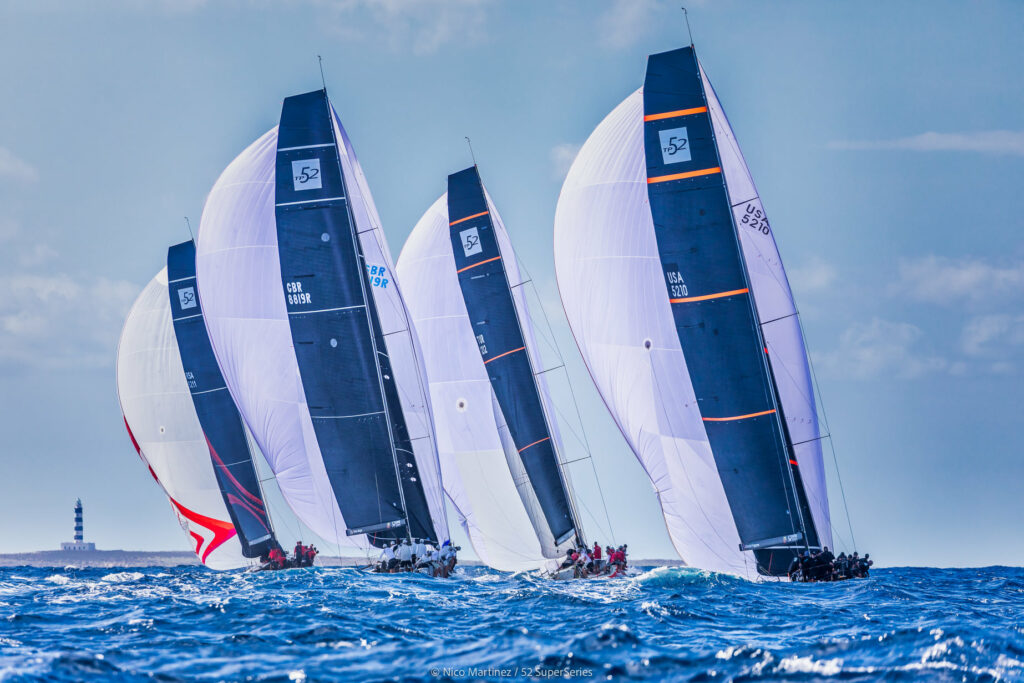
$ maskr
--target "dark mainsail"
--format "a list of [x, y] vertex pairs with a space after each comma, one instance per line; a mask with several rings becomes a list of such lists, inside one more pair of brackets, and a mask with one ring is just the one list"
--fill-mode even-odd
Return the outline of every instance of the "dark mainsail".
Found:
[[337, 146], [331, 108], [325, 91], [321, 90], [285, 99], [278, 134], [275, 195], [277, 230], [282, 277], [294, 347], [307, 404], [326, 471], [350, 535], [365, 534], [378, 547], [394, 539], [408, 536], [438, 542], [412, 449], [353, 218]]
[[474, 166], [449, 176], [447, 197], [451, 239], [459, 282], [470, 321], [494, 392], [556, 545], [579, 533], [536, 382], [496, 237], [478, 169]]
[[818, 546], [818, 539], [789, 440], [742, 253], [696, 57], [692, 47], [654, 55], [649, 58], [643, 94], [644, 132], [648, 195], [657, 244], [676, 327], [709, 442], [744, 550], [753, 550], [761, 573], [784, 573], [795, 549]]
[[248, 558], [260, 557], [278, 545], [269, 519], [252, 456], [239, 412], [231, 397], [217, 363], [207, 331], [197, 291], [194, 242], [190, 241], [170, 247], [167, 262], [168, 287], [173, 325], [183, 368], [197, 416], [207, 442], [217, 481], [242, 547], [242, 554]]

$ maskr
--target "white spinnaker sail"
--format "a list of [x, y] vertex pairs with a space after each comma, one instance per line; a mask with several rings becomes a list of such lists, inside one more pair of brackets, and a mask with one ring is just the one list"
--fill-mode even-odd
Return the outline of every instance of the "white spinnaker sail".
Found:
[[[217, 359], [236, 404], [277, 478], [282, 494], [295, 513], [313, 532], [340, 545], [368, 547], [365, 535], [346, 536], [346, 525], [329, 482], [310, 417], [294, 351], [281, 280], [274, 199], [277, 134], [276, 127], [256, 141], [228, 166], [212, 189], [205, 205], [197, 242], [197, 276], [207, 324]], [[439, 464], [432, 437], [429, 406], [415, 336], [409, 325], [396, 281], [386, 288], [373, 288], [406, 422], [413, 439], [417, 464], [436, 528], [442, 539], [447, 538]], [[344, 143], [339, 147], [353, 211], [368, 265], [375, 262], [393, 271], [375, 207], [344, 131], [335, 117], [336, 132]]]
[[832, 536], [821, 441], [811, 375], [797, 311], [775, 239], [751, 176], [728, 120], [702, 67], [701, 73], [720, 158], [758, 312], [786, 422], [821, 544], [832, 547]]
[[147, 285], [130, 310], [119, 341], [116, 368], [118, 396], [127, 426], [141, 457], [170, 500], [171, 506], [197, 554], [206, 566], [219, 570], [235, 569], [249, 565], [251, 561], [245, 558], [215, 475], [207, 442], [199, 422], [184, 373], [172, 324], [166, 267]]
[[698, 410], [666, 292], [648, 199], [644, 155], [642, 90], [635, 91], [606, 117], [583, 145], [565, 180], [556, 209], [554, 255], [559, 291], [571, 329], [597, 387], [616, 422], [651, 479], [661, 505], [669, 535], [680, 556], [691, 566], [749, 576], [757, 575], [753, 559], [739, 550], [740, 540]]
[[[423, 352], [432, 402], [445, 488], [480, 559], [489, 566], [502, 571], [533, 570], [546, 564], [538, 538], [510, 470], [499, 427], [503, 425], [471, 325], [458, 279], [450, 238], [446, 193], [427, 210], [410, 233], [399, 258], [398, 271]], [[518, 452], [508, 439], [512, 455], [518, 461]], [[519, 480], [527, 486], [525, 472]]]

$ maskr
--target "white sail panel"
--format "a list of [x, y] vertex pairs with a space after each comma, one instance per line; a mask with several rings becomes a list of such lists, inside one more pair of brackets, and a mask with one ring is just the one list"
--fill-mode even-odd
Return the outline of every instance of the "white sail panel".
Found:
[[773, 233], [731, 126], [708, 78], [701, 67], [701, 73], [716, 140], [755, 301], [788, 429], [820, 541], [824, 545], [833, 546], [820, 432], [808, 360], [795, 304]]
[[402, 409], [431, 516], [441, 543], [449, 538], [439, 457], [434, 436], [424, 362], [421, 356], [417, 335], [395, 274], [395, 268], [381, 225], [380, 219], [363, 172], [347, 134], [332, 107], [336, 139], [342, 142], [339, 149], [352, 214], [370, 278], [371, 289], [377, 309], [388, 356], [391, 362]]
[[682, 558], [692, 566], [750, 576], [756, 575], [753, 559], [739, 550], [739, 538], [694, 397], [665, 288], [648, 200], [644, 154], [642, 90], [638, 90], [621, 103], [591, 134], [570, 169], [560, 194], [555, 219], [555, 266], [559, 290], [570, 326], [591, 374], [617, 424], [650, 477], [660, 501], [671, 540]]
[[248, 566], [251, 561], [245, 558], [216, 478], [207, 442], [198, 420], [184, 373], [172, 322], [166, 268], [150, 282], [137, 299], [127, 317], [118, 346], [116, 368], [118, 396], [127, 427], [140, 455], [168, 497], [180, 524], [189, 537], [189, 542], [203, 563], [212, 569], [225, 570]]
[[[492, 405], [494, 396], [472, 331], [456, 272], [449, 231], [447, 195], [443, 195], [427, 211], [413, 229], [399, 257], [398, 272], [418, 337], [421, 341], [431, 398], [445, 488], [480, 559], [491, 567], [506, 571], [534, 570], [546, 563], [538, 539], [510, 471]], [[514, 446], [510, 446], [513, 455], [519, 460]]]
[[225, 381], [246, 423], [277, 478], [283, 496], [298, 518], [320, 537], [342, 545], [366, 546], [365, 536], [345, 536], [347, 528], [330, 485], [315, 436], [295, 356], [281, 280], [275, 212], [275, 172], [277, 137], [276, 127], [253, 143], [227, 167], [212, 189], [205, 204], [197, 240], [197, 282], [208, 329]]

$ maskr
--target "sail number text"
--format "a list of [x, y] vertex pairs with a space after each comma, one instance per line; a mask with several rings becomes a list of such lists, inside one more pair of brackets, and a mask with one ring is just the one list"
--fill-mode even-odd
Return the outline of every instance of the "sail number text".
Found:
[[302, 292], [302, 282], [292, 281], [285, 284], [288, 305], [299, 305], [311, 303], [311, 295], [307, 292]]
[[745, 208], [743, 214], [740, 219], [740, 223], [760, 232], [765, 235], [770, 234], [770, 227], [766, 217], [760, 206], [753, 203], [748, 203]]
[[688, 296], [688, 289], [680, 272], [674, 269], [665, 271], [670, 296], [672, 298], [680, 298]]
[[386, 267], [377, 265], [366, 264], [366, 266], [371, 286], [378, 287], [383, 289], [387, 288], [388, 280], [386, 276], [387, 271]]

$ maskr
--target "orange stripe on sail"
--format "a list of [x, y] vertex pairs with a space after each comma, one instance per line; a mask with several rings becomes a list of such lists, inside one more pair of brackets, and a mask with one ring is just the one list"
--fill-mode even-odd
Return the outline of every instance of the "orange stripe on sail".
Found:
[[457, 270], [457, 274], [484, 264], [500, 259], [502, 257], [499, 256], [481, 261], [470, 265]]
[[521, 453], [531, 447], [538, 444], [549, 440], [551, 437], [546, 437], [530, 444], [529, 444], [516, 452]]
[[675, 303], [694, 302], [714, 299], [749, 293], [749, 288], [741, 288], [743, 289], [732, 290], [724, 292], [713, 294], [690, 297], [670, 299], [670, 303]]
[[481, 216], [487, 215], [490, 211], [484, 211], [479, 213], [462, 218], [452, 222], [448, 225], [452, 226]]
[[646, 183], [651, 184], [695, 177], [720, 173], [721, 167], [715, 167], [713, 168], [667, 175], [648, 178]]
[[513, 353], [524, 350], [526, 346], [515, 349], [511, 350], [489, 359], [483, 362], [485, 365], [493, 361]]
[[731, 417], [722, 417], [718, 418], [704, 417], [701, 419], [706, 422], [722, 422], [740, 420], [760, 416], [772, 414], [776, 412], [775, 409], [771, 409], [765, 411], [749, 414]]
[[678, 117], [707, 112], [708, 110], [706, 106], [700, 107], [673, 111], [657, 114], [653, 114], [644, 116], [644, 122]]

